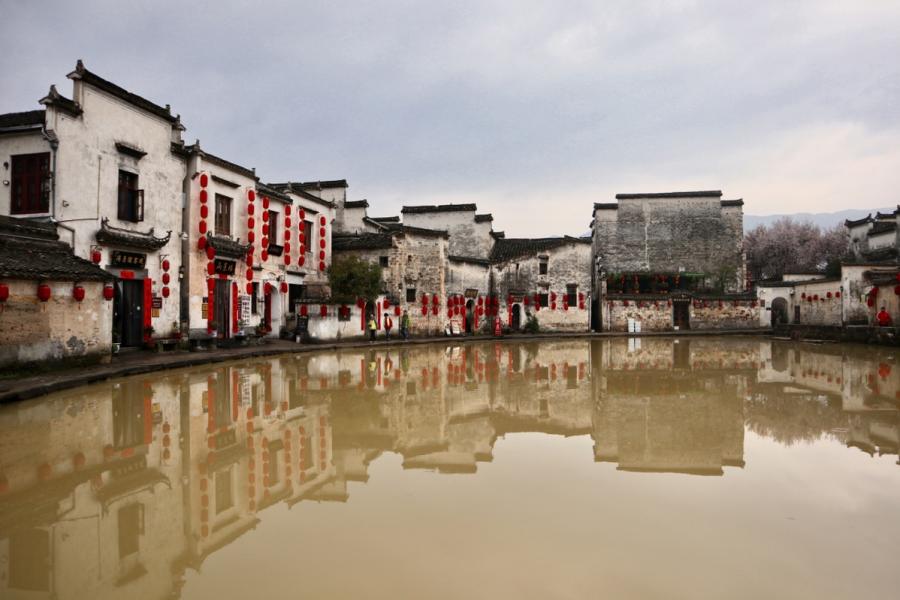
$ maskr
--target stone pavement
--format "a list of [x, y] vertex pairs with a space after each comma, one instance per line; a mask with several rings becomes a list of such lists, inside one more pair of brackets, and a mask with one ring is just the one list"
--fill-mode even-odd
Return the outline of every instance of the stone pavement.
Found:
[[748, 330], [716, 331], [685, 331], [674, 334], [670, 332], [647, 332], [638, 334], [618, 333], [552, 333], [528, 335], [520, 334], [504, 337], [500, 339], [486, 336], [412, 338], [405, 342], [395, 337], [388, 341], [381, 338], [374, 342], [361, 339], [335, 342], [299, 344], [284, 340], [273, 340], [259, 346], [247, 346], [194, 352], [180, 351], [157, 353], [146, 351], [137, 351], [113, 355], [109, 363], [63, 368], [59, 370], [0, 381], [0, 404], [23, 400], [112, 378], [177, 368], [216, 363], [239, 359], [310, 352], [333, 351], [340, 349], [394, 347], [435, 343], [474, 343], [496, 341], [512, 341], [571, 339], [588, 339], [612, 337], [648, 337], [750, 335], [770, 334], [770, 330], [762, 329]]

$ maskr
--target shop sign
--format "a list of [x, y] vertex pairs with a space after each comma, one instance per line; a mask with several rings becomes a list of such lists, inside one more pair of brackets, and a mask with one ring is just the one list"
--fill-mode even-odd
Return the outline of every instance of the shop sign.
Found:
[[236, 266], [236, 262], [220, 259], [215, 259], [214, 263], [215, 269], [216, 274], [234, 275]]
[[111, 253], [111, 258], [110, 262], [111, 266], [125, 268], [144, 269], [146, 264], [146, 254], [113, 250]]

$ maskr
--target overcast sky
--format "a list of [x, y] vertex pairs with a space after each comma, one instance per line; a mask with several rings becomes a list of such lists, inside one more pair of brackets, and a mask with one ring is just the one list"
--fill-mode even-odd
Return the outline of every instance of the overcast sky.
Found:
[[133, 2], [0, 0], [0, 113], [34, 109], [52, 82], [67, 96], [72, 85], [65, 77], [80, 57], [91, 71], [181, 114], [189, 143], [199, 138], [205, 149], [256, 170], [264, 181], [348, 178], [352, 199], [368, 198], [373, 216], [396, 213], [403, 204], [477, 202], [480, 211], [494, 213], [494, 227], [511, 235], [579, 234], [587, 230], [593, 201], [612, 201], [616, 193], [722, 188], [727, 198], [744, 197], [746, 214], [761, 214], [891, 206], [900, 202], [900, 1], [829, 0], [732, 2], [548, 1], [267, 2], [262, 9], [257, 2]]

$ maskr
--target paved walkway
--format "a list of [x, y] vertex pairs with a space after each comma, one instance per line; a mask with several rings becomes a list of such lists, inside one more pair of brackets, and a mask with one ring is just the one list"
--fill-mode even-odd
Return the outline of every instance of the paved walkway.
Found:
[[[484, 336], [460, 337], [451, 338], [441, 337], [413, 338], [405, 342], [396, 338], [386, 342], [382, 337], [376, 343], [360, 339], [329, 343], [298, 344], [283, 340], [272, 340], [264, 345], [229, 348], [194, 352], [178, 351], [159, 353], [143, 351], [128, 352], [112, 356], [109, 363], [66, 368], [56, 371], [0, 381], [0, 404], [23, 400], [112, 378], [247, 358], [270, 356], [283, 354], [328, 351], [342, 349], [411, 346], [435, 343], [474, 343], [496, 341], [496, 338]], [[500, 341], [513, 341], [572, 339], [587, 339], [621, 337], [647, 337], [749, 335], [759, 335], [770, 334], [768, 329], [720, 331], [686, 331], [675, 334], [668, 332], [647, 332], [639, 334], [617, 333], [554, 333], [506, 336]]]

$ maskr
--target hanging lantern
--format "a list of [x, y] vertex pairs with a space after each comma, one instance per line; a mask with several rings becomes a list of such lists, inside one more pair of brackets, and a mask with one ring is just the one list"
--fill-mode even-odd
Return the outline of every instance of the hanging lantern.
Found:
[[326, 223], [326, 217], [323, 215], [321, 215], [319, 221], [320, 223], [320, 227], [325, 227]]
[[209, 276], [210, 275], [211, 276], [215, 274], [215, 264], [212, 262], [208, 262], [207, 267], [207, 271]]
[[168, 298], [170, 294], [170, 290], [169, 287], [165, 286], [162, 289], [162, 295], [164, 298]]
[[394, 307], [394, 315], [396, 316], [400, 316], [401, 314], [401, 309], [399, 305], [395, 306]]
[[428, 312], [428, 306], [424, 304], [423, 304], [421, 308], [421, 312], [423, 316], [427, 316]]
[[441, 303], [437, 294], [433, 294], [432, 297], [432, 304], [435, 306], [437, 306]]
[[298, 266], [303, 267], [305, 263], [305, 256], [304, 256], [301, 254], [298, 260]]
[[383, 308], [386, 309], [390, 307], [391, 305], [391, 303], [389, 299], [387, 298], [385, 298], [383, 302]]
[[[292, 226], [292, 220], [289, 216], [285, 216], [284, 220], [284, 224], [286, 229]], [[289, 232], [286, 230], [285, 232], [286, 236]], [[288, 208], [290, 207], [285, 207]], [[290, 213], [285, 213], [288, 214]]]
[[325, 252], [324, 250], [320, 250], [319, 254], [319, 258], [320, 260], [324, 260], [325, 258]]
[[[826, 297], [830, 300], [833, 296], [832, 292], [828, 291], [830, 292], [827, 292]], [[895, 294], [900, 288], [900, 286], [899, 285], [896, 289], [895, 287]]]
[[841, 297], [841, 293], [842, 292], [838, 291], [834, 293], [836, 298], [840, 298]]
[[308, 316], [308, 307], [305, 303], [300, 306], [300, 312], [301, 316]]
[[200, 184], [202, 188], [203, 188], [207, 187], [209, 179], [207, 173], [201, 173], [200, 178]]
[[200, 217], [205, 220], [208, 216], [208, 208], [205, 204], [200, 207]]
[[323, 304], [320, 307], [320, 316], [323, 317], [327, 317], [328, 313], [327, 305]]
[[286, 216], [290, 216], [292, 211], [292, 206], [290, 205], [285, 205], [284, 209], [284, 213]]
[[198, 250], [202, 251], [206, 248], [207, 244], [207, 240], [206, 237], [200, 237], [198, 240]]
[[38, 297], [41, 302], [46, 302], [50, 299], [51, 295], [51, 289], [49, 285], [43, 283], [38, 285], [37, 294]]
[[207, 224], [205, 220], [201, 220], [199, 223], [199, 233], [204, 236], [207, 232]]
[[250, 268], [248, 268], [246, 274], [246, 278], [248, 281], [248, 282], [253, 280], [253, 270]]
[[448, 318], [452, 318], [454, 314], [454, 309], [452, 308], [448, 308], [447, 313]]
[[216, 255], [216, 252], [214, 247], [210, 245], [209, 244], [206, 248], [206, 253], [208, 260], [213, 261]]
[[103, 288], [103, 298], [108, 301], [112, 300], [114, 297], [114, 287], [110, 284], [105, 284]]
[[170, 282], [171, 277], [169, 273], [163, 273], [162, 278], [162, 283], [167, 286]]
[[208, 201], [208, 194], [207, 190], [204, 189], [200, 191], [199, 196], [199, 200], [201, 204], [201, 209], [205, 209]]
[[255, 234], [253, 230], [249, 231], [247, 235], [248, 239], [248, 242], [252, 244], [255, 242]]
[[324, 238], [320, 238], [319, 243], [320, 249], [323, 249], [323, 251], [326, 247], [326, 241]]
[[73, 298], [78, 302], [83, 302], [85, 295], [85, 290], [83, 286], [76, 284], [73, 288]]
[[252, 217], [248, 217], [247, 224], [248, 230], [251, 230], [255, 228], [255, 219]]
[[253, 204], [248, 204], [247, 209], [248, 216], [249, 215], [254, 215], [255, 209], [255, 205]]
[[263, 237], [262, 239], [261, 246], [264, 248], [268, 248], [269, 244], [269, 238], [267, 237]]
[[325, 271], [326, 269], [326, 264], [324, 261], [320, 261], [319, 264], [319, 271]]
[[[264, 263], [267, 260], [269, 255], [267, 250], [262, 250], [261, 253], [261, 259]], [[268, 244], [264, 244], [264, 248], [266, 245]]]
[[102, 254], [100, 250], [98, 249], [93, 249], [91, 252], [91, 260], [94, 264], [98, 264], [101, 262], [102, 258]]
[[264, 286], [264, 291], [265, 295], [271, 295], [273, 288], [271, 284], [272, 283], [266, 282]]
[[[262, 200], [262, 206], [265, 210], [269, 208], [269, 198], [263, 195]], [[264, 215], [264, 220], [266, 220], [266, 218]]]
[[[268, 236], [269, 234], [269, 225], [265, 222], [262, 226], [261, 231], [264, 236]], [[267, 221], [265, 218], [262, 220]]]
[[163, 271], [169, 271], [170, 267], [170, 262], [168, 259], [164, 259], [161, 264]]
[[289, 288], [287, 282], [281, 282], [280, 286], [280, 290], [282, 294], [283, 294], [287, 293]]
[[285, 242], [283, 246], [284, 252], [287, 254], [285, 255], [289, 255], [291, 251], [291, 245], [289, 242]]
[[432, 314], [437, 317], [439, 308], [438, 305], [433, 305], [432, 308]]
[[255, 190], [251, 189], [249, 189], [247, 193], [247, 197], [249, 202], [254, 202], [256, 197]]

